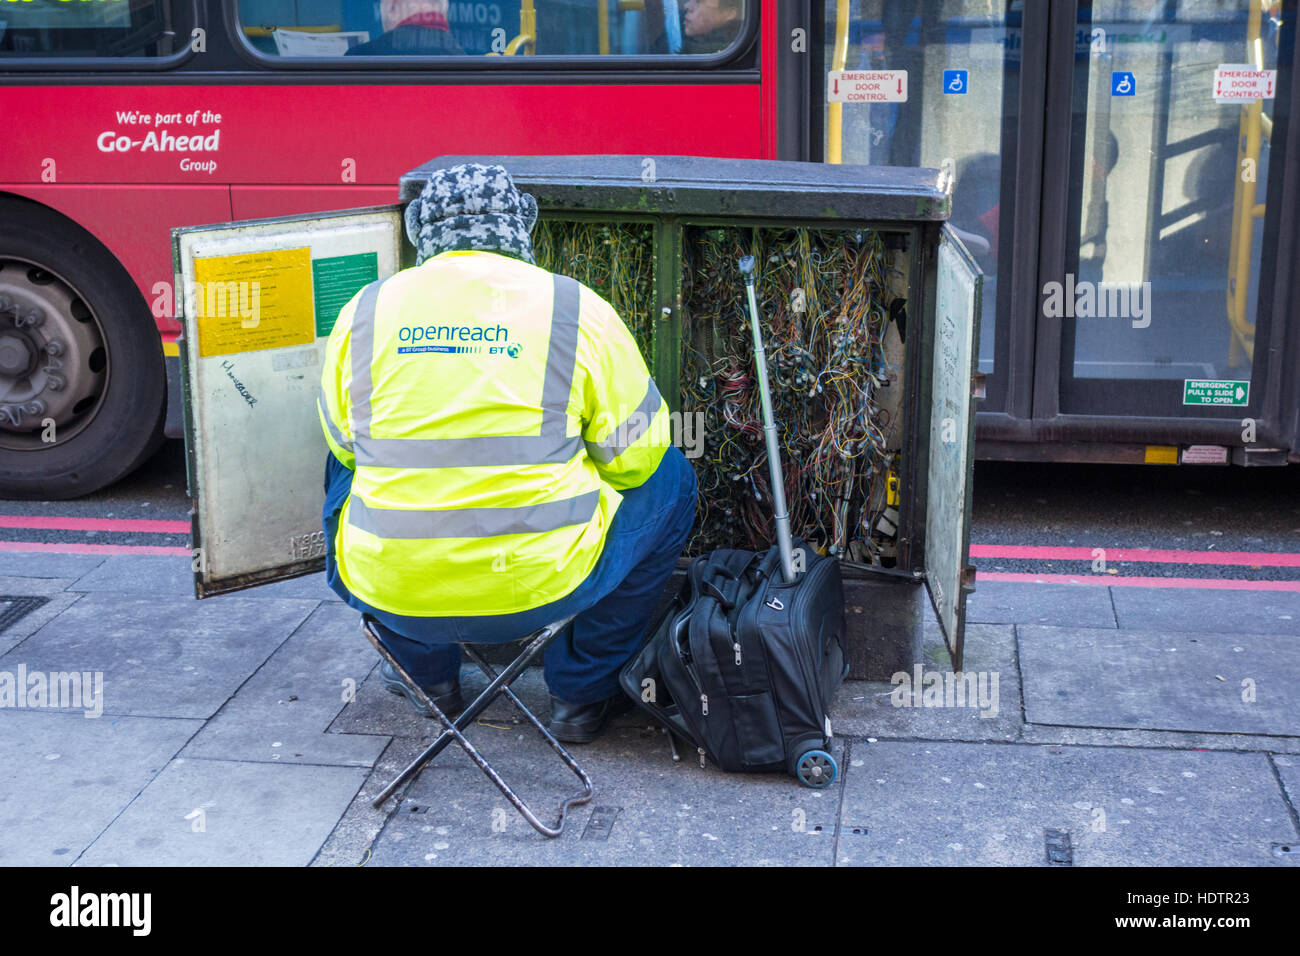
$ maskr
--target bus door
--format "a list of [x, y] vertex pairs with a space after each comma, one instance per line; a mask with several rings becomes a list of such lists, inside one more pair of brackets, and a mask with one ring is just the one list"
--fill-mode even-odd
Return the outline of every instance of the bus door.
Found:
[[815, 19], [820, 50], [810, 92], [817, 102], [810, 153], [828, 162], [945, 167], [954, 176], [951, 224], [986, 274], [978, 357], [987, 388], [977, 419], [980, 457], [1139, 461], [1284, 460], [1296, 403], [1284, 332], [1295, 325], [1292, 288], [1276, 257], [1296, 228], [1281, 204], [1285, 168], [1273, 130], [1273, 115], [1285, 116], [1294, 55], [1295, 3], [1276, 0], [1063, 0], [1051, 3], [954, 0], [824, 0]]
[[1249, 462], [1252, 455], [1276, 456], [1267, 437], [1277, 438], [1278, 409], [1265, 403], [1270, 377], [1282, 372], [1268, 344], [1289, 303], [1273, 302], [1284, 165], [1273, 140], [1273, 113], [1285, 109], [1287, 92], [1277, 81], [1291, 72], [1279, 59], [1284, 31], [1294, 29], [1294, 6], [1266, 0], [1163, 0], [1157, 3], [1093, 0], [1079, 4], [1068, 21], [1055, 22], [1048, 55], [1057, 84], [1047, 105], [1049, 116], [1070, 117], [1045, 148], [1034, 420], [1058, 425], [1060, 437], [1126, 443], [1149, 461]]
[[813, 132], [813, 154], [819, 144], [825, 161], [861, 164], [923, 166], [947, 170], [955, 182], [950, 225], [984, 273], [978, 368], [985, 377], [986, 394], [980, 406], [981, 421], [992, 415], [1008, 421], [1030, 417], [1030, 383], [1025, 377], [1032, 364], [1033, 328], [1010, 321], [1015, 309], [1034, 296], [1033, 268], [1013, 250], [1035, 247], [1047, 36], [1047, 5], [964, 0], [827, 0], [821, 5], [819, 74], [813, 77], [813, 96], [822, 98], [825, 118]]

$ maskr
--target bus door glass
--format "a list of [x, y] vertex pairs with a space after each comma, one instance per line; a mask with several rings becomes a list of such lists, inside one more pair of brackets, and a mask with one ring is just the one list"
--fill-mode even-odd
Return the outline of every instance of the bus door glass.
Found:
[[955, 180], [950, 226], [984, 272], [984, 286], [978, 368], [987, 376], [987, 397], [981, 407], [994, 409], [1005, 406], [1010, 288], [1005, 281], [1010, 266], [1021, 61], [1024, 40], [1020, 4], [986, 0], [865, 0], [858, 2], [824, 2], [825, 157], [827, 161], [859, 164], [933, 167], [950, 170]]
[[1061, 344], [1059, 409], [1060, 413], [1191, 418], [1243, 417], [1263, 385], [1255, 342], [1264, 340], [1268, 316], [1258, 313], [1261, 271], [1267, 279], [1273, 268], [1267, 233], [1269, 169], [1280, 162], [1271, 150], [1272, 117], [1280, 95], [1276, 73], [1281, 4], [1247, 0], [1095, 0], [1080, 5], [1076, 22], [1064, 274], [1044, 277], [1042, 321], [1059, 323]]

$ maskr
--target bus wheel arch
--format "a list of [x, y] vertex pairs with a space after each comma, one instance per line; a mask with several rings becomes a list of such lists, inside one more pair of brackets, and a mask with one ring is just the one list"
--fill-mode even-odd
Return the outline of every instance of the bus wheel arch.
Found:
[[166, 403], [166, 379], [159, 334], [146, 301], [124, 267], [105, 245], [66, 215], [29, 199], [0, 194], [0, 497], [31, 499], [68, 499], [92, 492], [128, 474], [159, 446]]

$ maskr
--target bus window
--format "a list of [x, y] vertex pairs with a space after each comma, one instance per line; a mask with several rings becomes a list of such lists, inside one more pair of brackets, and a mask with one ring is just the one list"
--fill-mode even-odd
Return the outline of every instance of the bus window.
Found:
[[256, 51], [276, 58], [398, 56], [419, 57], [528, 55], [546, 57], [608, 56], [713, 56], [735, 48], [745, 31], [748, 0], [429, 0], [239, 0], [240, 26], [245, 42]]
[[1277, 69], [1279, 4], [1185, 0], [1152, 6], [1121, 0], [1096, 0], [1080, 11], [1079, 34], [1093, 40], [1076, 54], [1067, 277], [1078, 290], [1096, 293], [1093, 304], [1063, 317], [1067, 346], [1063, 361], [1063, 409], [1094, 408], [1093, 392], [1121, 400], [1114, 380], [1135, 380], [1124, 408], [1150, 410], [1157, 379], [1178, 381], [1176, 400], [1186, 403], [1181, 385], [1188, 380], [1247, 381], [1251, 375], [1261, 263], [1266, 253], [1264, 227], [1273, 109], [1279, 92], [1260, 84], [1258, 98], [1220, 98], [1222, 69], [1264, 71]]
[[[0, 5], [0, 58], [48, 58], [165, 57], [177, 52], [185, 45], [177, 39], [175, 6], [185, 6], [168, 0], [116, 0], [112, 2], [68, 2], [64, 0], [24, 0], [20, 3], [7, 2]], [[187, 26], [183, 32], [187, 43], [189, 31]]]
[[999, 266], [1008, 262], [1014, 191], [1006, 182], [1015, 153], [1022, 26], [1018, 5], [991, 0], [866, 0], [850, 3], [826, 2], [824, 77], [832, 70], [890, 71], [890, 76], [904, 81], [881, 102], [827, 102], [825, 155], [829, 161], [860, 164], [934, 167], [949, 170], [955, 183], [950, 223], [985, 273], [980, 332], [979, 369], [987, 374], [995, 372], [995, 344], [1002, 351], [996, 319], [999, 301], [1010, 292], [1006, 287], [999, 296]]

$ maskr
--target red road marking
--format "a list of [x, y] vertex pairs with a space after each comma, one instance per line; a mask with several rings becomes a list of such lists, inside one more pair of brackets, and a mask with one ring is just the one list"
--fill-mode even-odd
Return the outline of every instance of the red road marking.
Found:
[[46, 542], [0, 541], [0, 552], [36, 552], [78, 554], [97, 554], [116, 555], [120, 554], [141, 555], [179, 555], [192, 556], [193, 552], [189, 547], [165, 546], [148, 546]]
[[189, 534], [192, 529], [189, 521], [138, 519], [83, 518], [56, 516], [0, 515], [0, 528], [87, 531], [104, 531]]
[[[1214, 589], [1300, 591], [1300, 581], [1271, 581], [1138, 576], [1047, 574], [980, 570], [977, 577], [982, 580], [1152, 587], [1180, 587]], [[1300, 567], [1300, 553], [1226, 552], [1102, 547], [1107, 562], [1137, 562], [1272, 567]], [[190, 522], [177, 520], [85, 518], [54, 516], [0, 515], [0, 528], [51, 530], [187, 534], [191, 532]], [[191, 548], [176, 546], [123, 545], [58, 542], [0, 541], [0, 552], [36, 552], [78, 554], [191, 556]], [[1096, 548], [1025, 545], [971, 544], [971, 558], [991, 558], [1075, 561], [1093, 561]]]
[[1024, 572], [994, 572], [979, 570], [976, 574], [976, 587], [980, 581], [1001, 581], [1087, 585], [1169, 588], [1287, 591], [1300, 592], [1300, 581], [1281, 581], [1163, 577], [1127, 577], [1104, 574], [1093, 575], [1039, 574]]
[[1068, 560], [1091, 561], [1095, 558], [1094, 551], [1101, 550], [1107, 562], [1144, 562], [1282, 567], [1300, 567], [1300, 553], [1192, 551], [1136, 548], [1034, 546], [1030, 545], [979, 545], [971, 544], [969, 556], [984, 558], [1017, 558], [1047, 560]]

